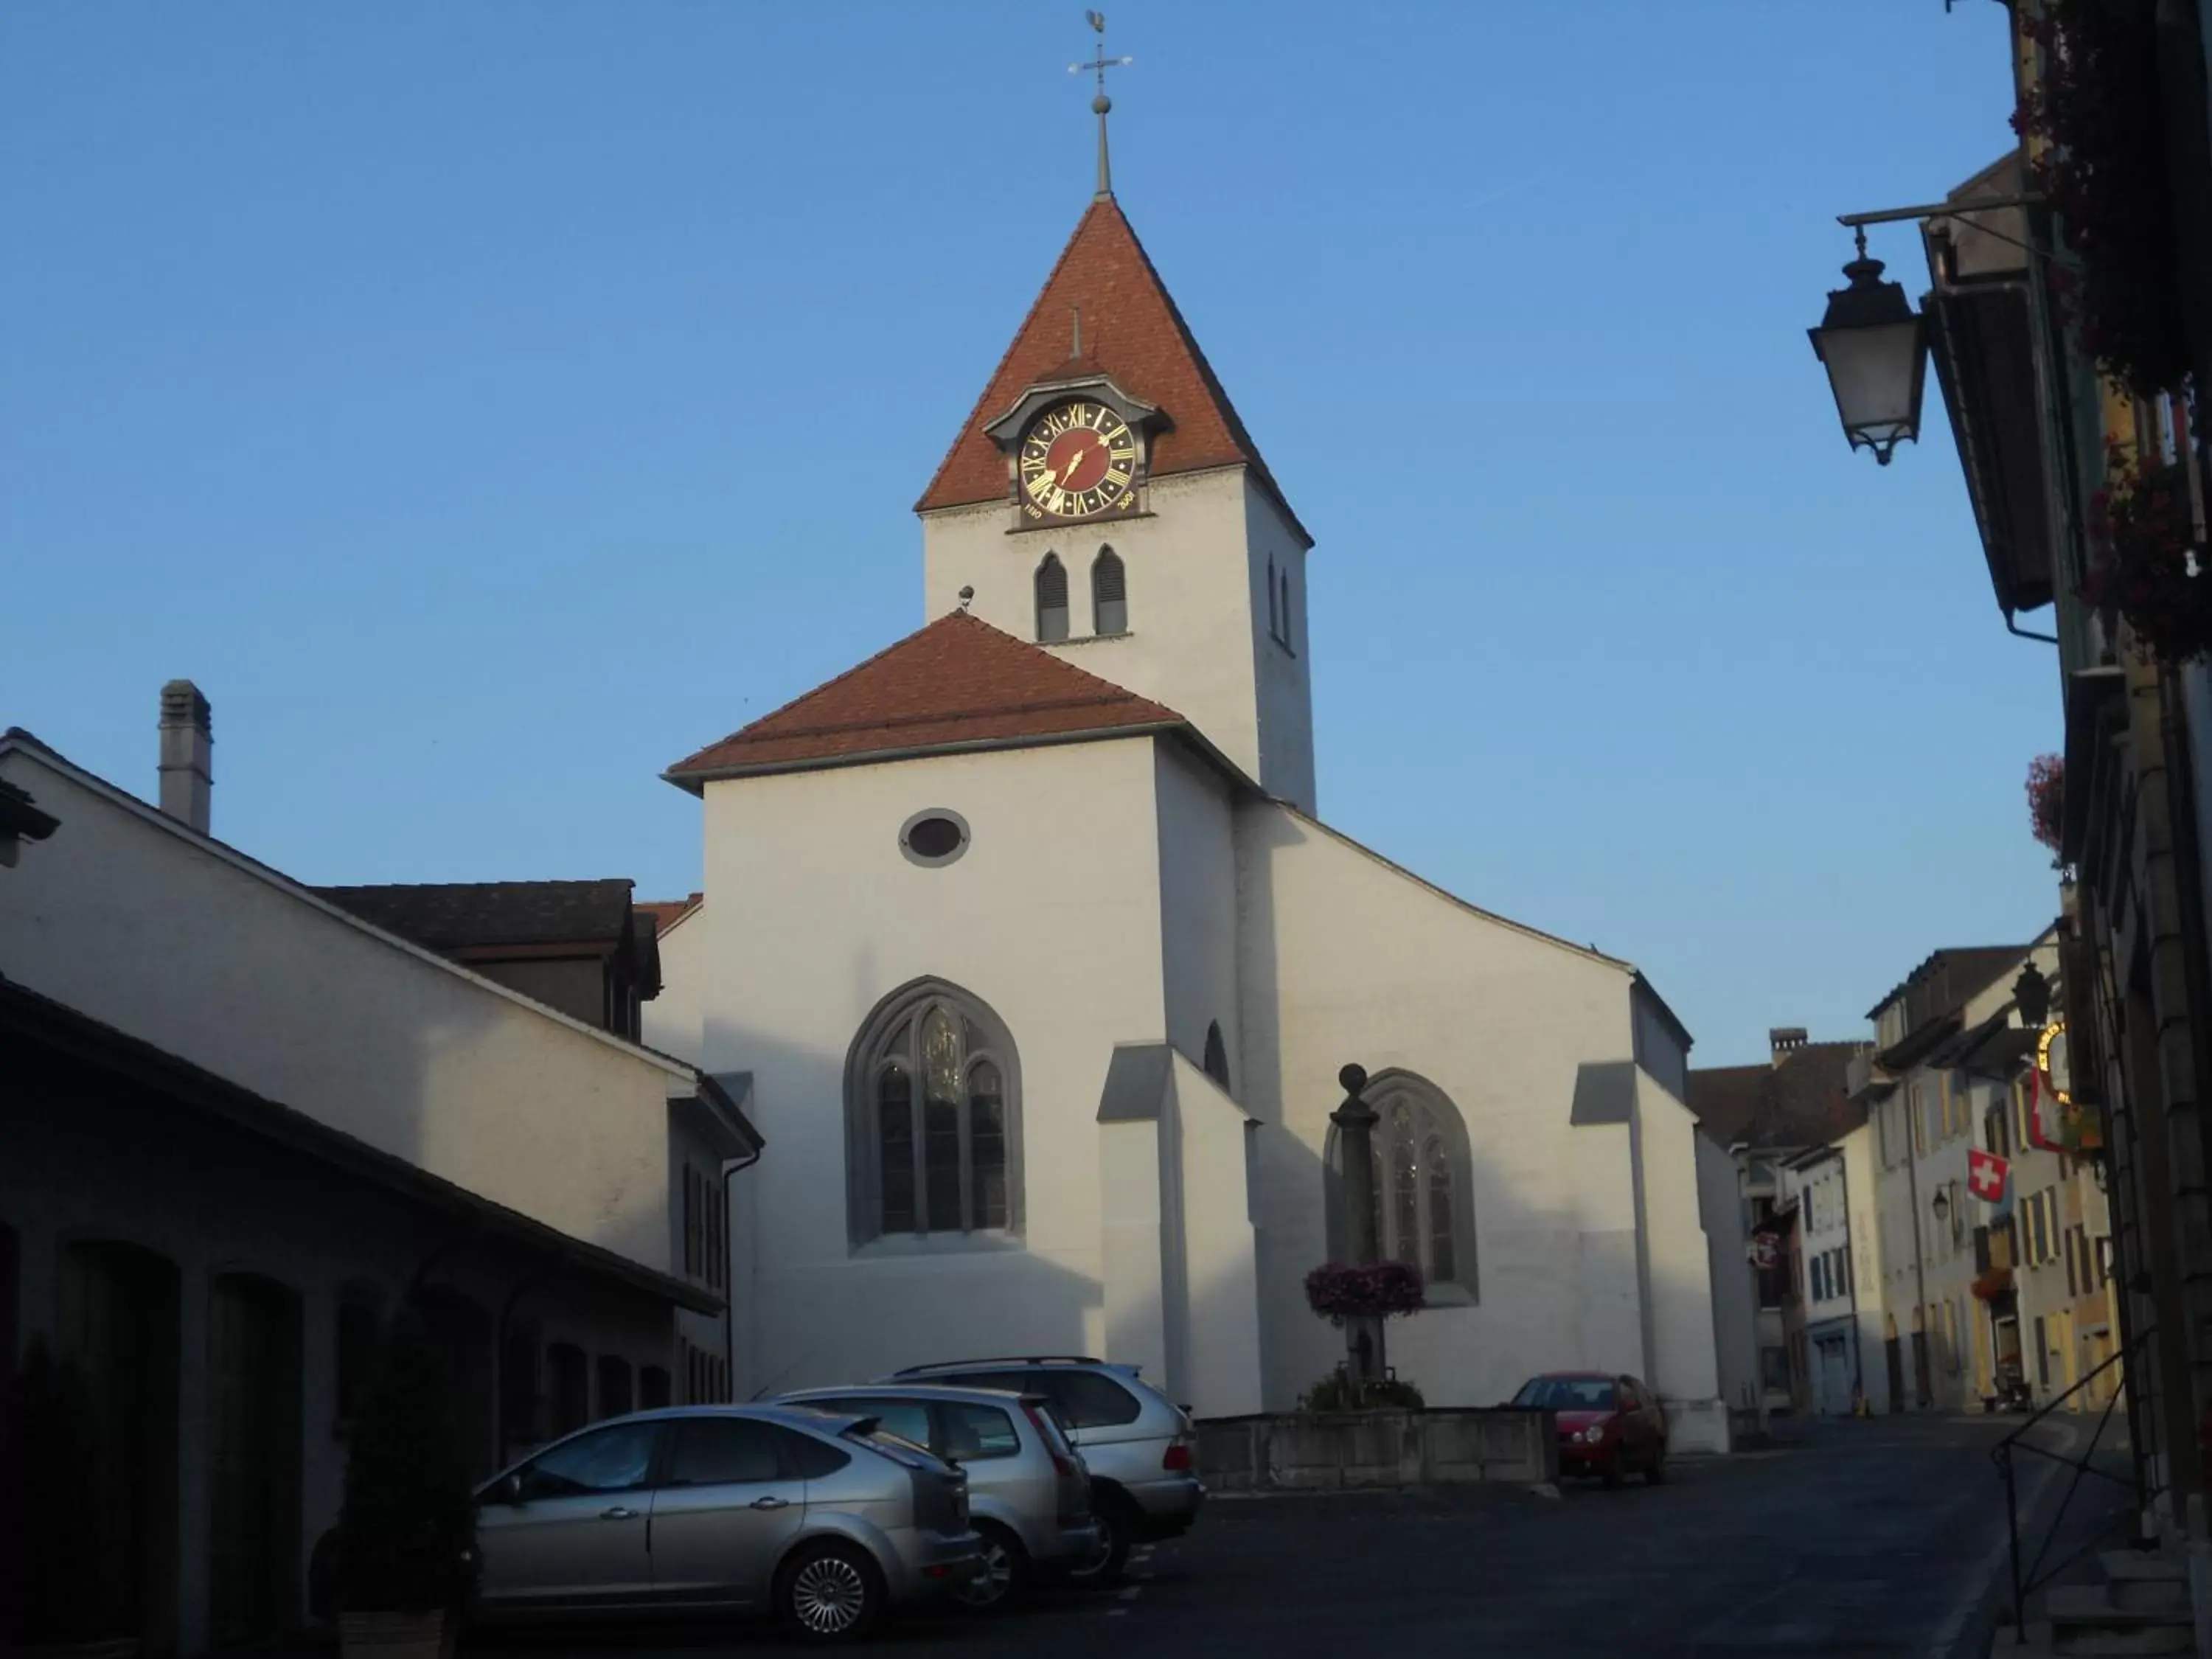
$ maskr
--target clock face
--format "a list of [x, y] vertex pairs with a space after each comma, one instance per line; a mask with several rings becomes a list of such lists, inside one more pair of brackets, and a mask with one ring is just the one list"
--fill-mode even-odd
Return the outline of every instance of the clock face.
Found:
[[1133, 484], [1138, 442], [1132, 430], [1112, 409], [1096, 402], [1078, 399], [1052, 407], [1039, 416], [1021, 439], [1017, 456], [1021, 495], [1026, 517], [1080, 520], [1131, 507], [1134, 503]]

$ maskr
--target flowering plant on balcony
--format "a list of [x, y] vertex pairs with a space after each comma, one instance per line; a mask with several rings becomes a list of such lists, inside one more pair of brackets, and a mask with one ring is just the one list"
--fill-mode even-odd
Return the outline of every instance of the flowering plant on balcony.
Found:
[[1339, 1325], [1354, 1318], [1384, 1318], [1410, 1315], [1425, 1306], [1425, 1288], [1419, 1269], [1401, 1261], [1386, 1261], [1366, 1267], [1332, 1262], [1314, 1268], [1304, 1281], [1311, 1310]]
[[2109, 374], [2142, 396], [2179, 387], [2190, 368], [2175, 266], [2176, 246], [2162, 131], [2152, 6], [2109, 3], [2109, 0], [2049, 0], [2040, 17], [2022, 20], [2022, 29], [2040, 51], [2040, 76], [2022, 94], [2012, 124], [2031, 147], [2031, 179], [2060, 216], [2060, 231], [2079, 268], [2052, 272], [2052, 292], [2082, 348]]
[[2212, 653], [2212, 585], [2196, 546], [2194, 518], [2185, 473], [2179, 464], [2140, 464], [2117, 445], [2108, 450], [2106, 485], [2092, 496], [2090, 509], [2091, 565], [2080, 592], [2086, 604], [2124, 617], [2142, 647], [2165, 662], [2178, 663]]
[[2048, 754], [2033, 758], [2028, 770], [2027, 789], [2034, 839], [2057, 856], [2062, 851], [2062, 814], [2063, 781], [2063, 761], [2058, 755]]

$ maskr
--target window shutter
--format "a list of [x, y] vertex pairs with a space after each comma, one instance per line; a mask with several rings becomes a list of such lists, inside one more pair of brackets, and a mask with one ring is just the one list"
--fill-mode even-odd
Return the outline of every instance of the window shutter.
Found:
[[1037, 569], [1035, 580], [1037, 639], [1043, 642], [1064, 641], [1069, 635], [1067, 573], [1055, 554], [1048, 553]]
[[1127, 633], [1128, 626], [1125, 568], [1119, 556], [1109, 547], [1102, 549], [1091, 568], [1095, 633], [1102, 636]]

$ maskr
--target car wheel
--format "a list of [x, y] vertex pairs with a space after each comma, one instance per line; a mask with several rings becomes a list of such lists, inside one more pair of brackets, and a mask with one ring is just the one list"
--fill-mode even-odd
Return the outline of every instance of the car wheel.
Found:
[[1654, 1450], [1645, 1474], [1646, 1483], [1654, 1486], [1662, 1484], [1666, 1478], [1664, 1448], [1658, 1448]]
[[1623, 1483], [1624, 1475], [1622, 1454], [1620, 1447], [1616, 1444], [1608, 1454], [1601, 1468], [1601, 1477], [1603, 1485], [1608, 1488], [1619, 1488]]
[[1096, 1516], [1102, 1532], [1102, 1545], [1091, 1557], [1067, 1569], [1065, 1577], [1069, 1583], [1080, 1588], [1107, 1588], [1120, 1582], [1134, 1539], [1134, 1518], [1128, 1500], [1116, 1492], [1099, 1493], [1095, 1502]]
[[1018, 1539], [1000, 1527], [982, 1522], [975, 1528], [982, 1541], [983, 1571], [955, 1589], [954, 1597], [966, 1607], [979, 1611], [996, 1610], [1017, 1602], [1026, 1586], [1028, 1566], [1026, 1554]]
[[863, 1548], [844, 1543], [825, 1543], [802, 1548], [786, 1563], [778, 1577], [777, 1608], [787, 1623], [804, 1642], [828, 1644], [856, 1641], [867, 1634], [882, 1615], [885, 1595], [875, 1562]]

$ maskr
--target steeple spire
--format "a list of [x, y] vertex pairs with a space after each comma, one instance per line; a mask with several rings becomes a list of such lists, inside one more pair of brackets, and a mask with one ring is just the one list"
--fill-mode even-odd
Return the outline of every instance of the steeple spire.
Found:
[[1087, 21], [1099, 38], [1097, 56], [1092, 61], [1069, 65], [1069, 73], [1094, 72], [1097, 87], [1091, 106], [1097, 120], [1097, 182], [1094, 199], [1105, 200], [1112, 198], [1107, 118], [1113, 105], [1105, 90], [1104, 73], [1109, 68], [1127, 66], [1134, 62], [1132, 57], [1107, 58], [1104, 44], [1105, 17], [1096, 9], [1086, 12]]

